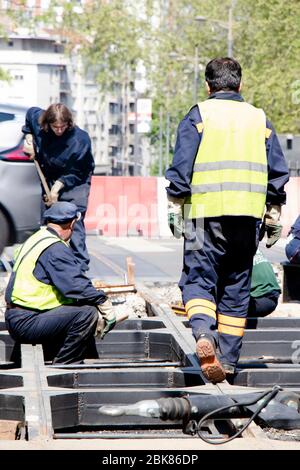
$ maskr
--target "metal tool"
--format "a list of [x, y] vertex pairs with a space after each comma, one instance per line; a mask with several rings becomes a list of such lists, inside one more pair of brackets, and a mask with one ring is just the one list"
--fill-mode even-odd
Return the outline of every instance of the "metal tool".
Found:
[[[149, 418], [157, 418], [163, 420], [182, 421], [183, 433], [193, 435], [198, 434], [200, 438], [208, 442], [212, 443], [203, 436], [201, 429], [206, 419], [226, 420], [236, 418], [250, 418], [245, 426], [234, 435], [229, 440], [239, 436], [246, 429], [253, 419], [267, 426], [279, 429], [300, 429], [299, 396], [292, 392], [283, 390], [276, 384], [272, 389], [249, 393], [232, 393], [227, 395], [219, 394], [198, 393], [180, 397], [162, 398], [142, 401], [128, 405], [104, 405], [99, 408], [99, 413], [107, 416], [118, 417], [131, 415]], [[219, 444], [225, 441], [213, 442]]]

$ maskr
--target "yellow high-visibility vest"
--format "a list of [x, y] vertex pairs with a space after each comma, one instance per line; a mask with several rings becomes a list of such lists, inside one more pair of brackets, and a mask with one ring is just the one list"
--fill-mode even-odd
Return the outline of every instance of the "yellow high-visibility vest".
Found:
[[21, 247], [18, 251], [13, 269], [15, 277], [11, 297], [11, 302], [29, 309], [38, 310], [48, 310], [62, 305], [71, 303], [73, 301], [63, 296], [55, 286], [46, 284], [36, 279], [33, 273], [38, 259], [42, 252], [51, 245], [55, 243], [65, 243], [63, 240], [46, 230], [46, 228], [42, 228], [30, 237]]
[[185, 217], [190, 218], [215, 217], [227, 215], [250, 216], [257, 218], [262, 218], [265, 204], [268, 179], [266, 150], [265, 146], [266, 130], [266, 118], [263, 110], [254, 107], [248, 103], [230, 100], [210, 99], [198, 104], [203, 123], [202, 138], [194, 164], [191, 186], [191, 196], [185, 200]]

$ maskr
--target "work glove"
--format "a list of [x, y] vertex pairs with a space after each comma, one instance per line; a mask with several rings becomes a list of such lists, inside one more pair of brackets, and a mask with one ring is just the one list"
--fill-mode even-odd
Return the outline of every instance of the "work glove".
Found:
[[96, 329], [96, 336], [100, 334], [100, 339], [103, 339], [106, 334], [113, 329], [116, 323], [116, 316], [115, 311], [110, 299], [107, 299], [104, 303], [100, 304], [97, 305], [99, 316]]
[[180, 239], [183, 234], [184, 230], [184, 223], [182, 211], [183, 210], [184, 198], [175, 198], [167, 194], [168, 202], [168, 224], [172, 233], [176, 239]]
[[279, 221], [281, 213], [281, 206], [275, 205], [268, 205], [264, 217], [262, 225], [260, 229], [259, 239], [262, 240], [266, 232], [267, 238], [266, 247], [269, 248], [272, 246], [280, 239], [282, 230], [282, 226]]
[[51, 193], [50, 191], [51, 199], [51, 203], [50, 205], [55, 203], [58, 201], [59, 193], [63, 188], [65, 184], [58, 180], [56, 180], [51, 188]]
[[51, 196], [52, 195], [48, 196], [45, 194], [43, 197], [44, 202], [45, 206], [49, 207], [53, 204]]
[[27, 156], [28, 154], [29, 159], [32, 160], [35, 158], [35, 152], [33, 142], [33, 138], [32, 134], [26, 134], [25, 137], [23, 147], [23, 151]]

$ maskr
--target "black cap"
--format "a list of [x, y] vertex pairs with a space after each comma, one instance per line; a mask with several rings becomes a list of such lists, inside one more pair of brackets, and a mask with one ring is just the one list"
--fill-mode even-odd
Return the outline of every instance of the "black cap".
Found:
[[55, 203], [49, 208], [44, 212], [43, 217], [46, 222], [52, 222], [60, 224], [76, 219], [76, 220], [80, 220], [81, 214], [78, 210], [77, 206], [75, 204], [68, 202], [62, 202], [64, 201]]

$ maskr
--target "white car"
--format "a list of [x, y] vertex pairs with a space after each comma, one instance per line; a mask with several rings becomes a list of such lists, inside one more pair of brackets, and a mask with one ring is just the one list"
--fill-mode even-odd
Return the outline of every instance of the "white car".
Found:
[[40, 184], [34, 164], [22, 151], [23, 143], [23, 136], [21, 129], [24, 124], [25, 120], [26, 109], [18, 106], [0, 104], [0, 256], [5, 246], [17, 243], [22, 242], [34, 231], [40, 226], [40, 211], [41, 191]]

